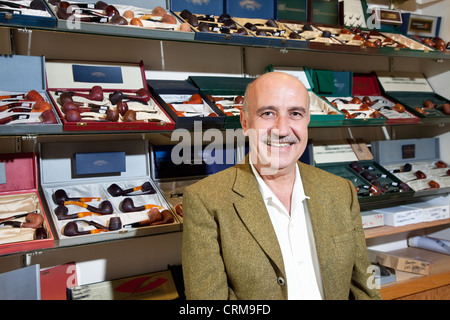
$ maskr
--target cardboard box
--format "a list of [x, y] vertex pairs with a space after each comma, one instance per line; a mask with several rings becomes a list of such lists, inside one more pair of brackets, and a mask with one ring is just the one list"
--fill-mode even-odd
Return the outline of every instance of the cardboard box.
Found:
[[369, 249], [368, 252], [369, 258], [372, 263], [378, 263], [384, 266], [392, 268], [396, 270], [418, 274], [425, 275], [429, 275], [432, 268], [432, 263], [426, 260], [422, 260], [414, 257], [394, 251], [390, 252], [383, 252]]
[[[54, 241], [54, 237], [46, 216], [38, 190], [37, 167], [36, 154], [32, 153], [19, 153], [15, 154], [4, 154], [0, 155], [0, 220], [7, 219], [0, 224], [0, 254], [5, 254], [53, 247]], [[45, 231], [46, 237], [41, 239], [36, 237], [41, 230], [35, 229], [37, 227], [16, 227], [9, 225], [13, 220], [19, 223], [27, 221], [27, 217], [30, 212], [34, 212], [43, 218], [42, 226]], [[34, 223], [34, 219], [29, 221]], [[28, 217], [32, 218], [32, 214]]]
[[[215, 104], [209, 101], [201, 91], [187, 80], [168, 80], [148, 79], [149, 89], [152, 95], [155, 99], [164, 109], [175, 122], [175, 129], [182, 128], [190, 130], [214, 128], [221, 129], [224, 127], [225, 115]], [[200, 128], [196, 128], [197, 124]]]
[[384, 224], [395, 227], [403, 226], [423, 222], [423, 211], [421, 208], [417, 208], [404, 206], [398, 206], [392, 207], [372, 210], [375, 212], [382, 213], [384, 217]]
[[330, 104], [314, 92], [315, 85], [308, 71], [301, 67], [296, 68], [292, 67], [287, 67], [268, 65], [266, 68], [266, 72], [277, 71], [285, 72], [298, 78], [305, 86], [308, 91], [310, 100], [310, 107], [311, 115], [309, 127], [324, 126], [338, 126], [342, 125], [344, 118], [344, 114]]
[[[58, 133], [62, 132], [62, 125], [57, 112], [46, 92], [45, 71], [45, 57], [14, 55], [12, 56], [0, 56], [0, 91], [0, 134], [28, 134], [51, 133]], [[44, 102], [37, 102], [42, 99]]]
[[424, 138], [420, 139], [406, 139], [378, 141], [372, 141], [372, 152], [376, 160], [399, 179], [409, 185], [415, 192], [415, 197], [441, 194], [448, 193], [450, 189], [450, 177], [446, 174], [448, 165], [440, 160], [439, 138]]
[[[42, 189], [56, 230], [56, 236], [60, 245], [69, 245], [95, 242], [177, 231], [181, 230], [181, 226], [172, 209], [150, 176], [149, 151], [147, 140], [120, 140], [107, 142], [103, 141], [44, 143], [40, 145], [41, 152], [40, 167]], [[75, 165], [75, 154], [94, 152], [98, 153], [121, 152], [125, 153], [125, 171], [91, 174], [78, 174], [74, 171]], [[174, 221], [157, 225], [137, 224], [149, 219], [148, 211], [154, 206], [159, 206], [160, 211], [168, 209]], [[79, 231], [91, 231], [99, 233], [73, 235], [66, 233], [68, 223], [73, 229], [75, 221]], [[87, 198], [91, 197], [95, 199], [83, 199], [74, 200], [75, 202], [64, 202], [61, 206], [59, 199], [65, 199], [56, 195], [58, 190], [64, 190], [67, 198]], [[110, 231], [112, 217], [120, 217], [121, 227]], [[128, 211], [123, 208], [127, 202], [132, 210]], [[92, 214], [94, 208], [100, 211], [100, 215]], [[119, 192], [115, 193], [110, 189], [113, 185]], [[103, 160], [95, 164], [103, 166]], [[86, 216], [81, 212], [86, 212], [91, 215]], [[120, 193], [124, 190], [130, 192]]]
[[383, 96], [379, 87], [377, 78], [375, 73], [364, 74], [362, 73], [355, 73], [353, 76], [353, 97], [358, 97], [361, 101], [365, 102], [368, 97], [369, 104], [371, 108], [376, 110], [382, 114], [386, 119], [386, 124], [418, 123], [421, 119], [413, 114], [402, 105], [396, 105], [396, 103]]
[[[56, 25], [56, 19], [49, 7], [48, 4], [41, 0], [41, 6], [34, 8], [30, 7], [32, 0], [25, 0], [18, 3], [13, 2], [9, 5], [4, 4], [2, 10], [0, 13], [0, 24], [5, 25], [19, 27], [33, 27], [54, 28]], [[25, 6], [24, 8], [20, 8], [20, 6]]]
[[441, 203], [443, 204], [434, 203], [432, 199], [431, 201], [410, 204], [405, 206], [406, 207], [416, 209], [421, 209], [423, 212], [423, 222], [432, 221], [446, 219], [450, 218], [450, 204]]
[[[166, 112], [149, 93], [145, 76], [145, 71], [142, 61], [138, 63], [119, 64], [100, 62], [52, 61], [46, 64], [48, 92], [63, 122], [63, 129], [69, 131], [89, 131], [93, 130], [108, 131], [151, 130], [149, 131], [173, 130], [175, 126], [174, 122]], [[118, 110], [118, 101], [123, 94], [122, 102], [126, 102], [128, 112], [134, 112], [135, 118], [127, 116], [127, 113], [118, 117], [117, 121], [106, 118], [108, 110]], [[77, 109], [80, 111], [79, 116], [75, 113], [75, 117], [68, 117], [69, 111], [73, 114], [74, 110], [67, 111], [67, 102], [60, 101], [63, 94], [71, 96], [71, 92], [75, 92], [71, 99], [76, 103], [83, 104]], [[86, 97], [94, 88], [100, 88], [99, 99], [94, 101], [90, 96]], [[135, 96], [147, 98], [143, 100], [136, 100]], [[127, 118], [134, 121], [126, 120]]]
[[366, 211], [362, 211], [361, 214], [362, 220], [362, 224], [364, 229], [382, 226], [384, 225], [384, 216], [382, 212]]
[[375, 124], [379, 125], [386, 123], [386, 118], [376, 110], [368, 106], [361, 107], [363, 102], [353, 100], [353, 73], [346, 71], [335, 71], [327, 70], [307, 69], [314, 85], [313, 90], [316, 94], [324, 98], [344, 115], [343, 125], [362, 125]]
[[[402, 103], [412, 113], [420, 118], [422, 123], [445, 123], [450, 122], [450, 115], [445, 114], [444, 111], [438, 107], [445, 103], [449, 103], [448, 99], [435, 93], [425, 77], [422, 73], [402, 72], [396, 72], [394, 73], [377, 71], [376, 73], [384, 95], [392, 100], [392, 101]], [[424, 103], [428, 100], [432, 101], [437, 106], [433, 109], [425, 108]]]
[[[126, 1], [116, 0], [108, 1], [107, 4], [118, 11], [122, 17], [126, 11], [131, 11], [133, 15], [125, 19], [127, 24], [112, 23], [110, 17], [108, 17], [109, 12], [102, 8], [95, 8], [96, 1], [93, 3], [85, 0], [77, 1], [79, 9], [74, 5], [70, 6], [76, 11], [63, 10], [52, 4], [47, 0], [49, 6], [54, 14], [57, 18], [56, 24], [57, 28], [65, 30], [77, 30], [85, 33], [104, 34], [135, 37], [180, 40], [194, 40], [194, 33], [190, 31], [180, 31], [181, 22], [171, 13], [164, 0], [156, 0], [146, 1], [138, 0]], [[157, 7], [164, 8], [167, 15], [172, 16], [171, 20], [163, 20], [162, 16], [154, 15], [152, 10]], [[132, 17], [138, 18], [142, 26], [138, 24], [136, 25], [131, 24]]]
[[110, 281], [106, 281], [74, 287], [68, 289], [69, 300], [174, 300], [180, 298], [172, 275], [169, 270], [159, 272], [151, 273], [137, 276], [118, 279]]

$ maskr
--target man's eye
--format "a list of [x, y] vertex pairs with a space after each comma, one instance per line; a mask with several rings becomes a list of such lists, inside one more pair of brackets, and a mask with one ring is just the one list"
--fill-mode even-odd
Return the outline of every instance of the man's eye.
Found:
[[266, 111], [260, 114], [262, 115], [259, 115], [263, 118], [271, 118], [275, 116], [275, 113], [271, 111]]
[[292, 118], [299, 118], [303, 117], [303, 113], [299, 112], [292, 112], [291, 115]]

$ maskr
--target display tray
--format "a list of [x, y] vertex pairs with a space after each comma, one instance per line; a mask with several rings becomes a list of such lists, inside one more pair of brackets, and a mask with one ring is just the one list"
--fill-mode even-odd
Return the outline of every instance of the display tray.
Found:
[[201, 92], [205, 94], [206, 98], [212, 103], [216, 105], [226, 116], [224, 126], [225, 129], [235, 129], [241, 127], [240, 120], [240, 111], [242, 108], [244, 94], [248, 84], [252, 82], [255, 78], [235, 77], [198, 76], [191, 76], [187, 79], [202, 91]]
[[0, 10], [0, 25], [4, 25], [20, 27], [35, 27], [54, 28], [56, 25], [56, 19], [49, 7], [44, 1], [38, 1], [24, 0], [19, 3], [12, 1], [6, 1], [2, 3], [2, 7]]
[[[45, 143], [41, 145], [41, 182], [42, 188], [56, 232], [56, 237], [60, 245], [69, 245], [95, 242], [177, 231], [181, 230], [181, 225], [169, 204], [150, 176], [148, 145], [146, 140], [104, 142], [96, 141], [69, 143]], [[92, 172], [102, 166], [102, 173], [78, 173], [79, 164], [76, 156], [90, 155], [90, 160], [81, 163], [84, 169], [91, 169]], [[110, 158], [112, 154], [123, 154], [124, 169], [117, 165], [117, 158]], [[109, 169], [108, 163], [114, 160], [113, 166]]]
[[147, 81], [151, 94], [170, 116], [175, 122], [175, 129], [181, 128], [190, 130], [197, 129], [207, 129], [212, 128], [223, 129], [226, 115], [197, 88], [186, 80], [165, 80], [149, 79]]
[[324, 163], [316, 165], [317, 167], [341, 177], [348, 179], [353, 183], [357, 192], [359, 203], [364, 204], [387, 200], [412, 198], [415, 191], [401, 183], [403, 182], [392, 174], [382, 166], [373, 160], [361, 160], [359, 161], [333, 163]]
[[346, 71], [336, 71], [326, 70], [306, 69], [313, 84], [313, 90], [318, 96], [322, 98], [344, 115], [342, 123], [344, 125], [378, 125], [386, 123], [386, 119], [381, 113], [367, 105], [362, 103], [360, 99], [356, 99], [352, 96], [353, 80], [353, 73]]
[[256, 18], [247, 18], [233, 17], [233, 20], [237, 22], [241, 26], [247, 29], [249, 33], [260, 39], [260, 44], [269, 46], [299, 48], [308, 48], [308, 42], [306, 39], [299, 37], [297, 33], [287, 27], [281, 22], [277, 21], [272, 18], [268, 19]]
[[383, 72], [376, 72], [380, 84], [384, 95], [393, 101], [403, 104], [411, 113], [420, 118], [421, 123], [434, 123], [437, 121], [446, 123], [450, 122], [450, 101], [444, 97], [434, 92], [424, 75], [420, 73], [404, 72], [395, 73]]
[[407, 139], [383, 141], [372, 141], [372, 149], [375, 159], [394, 175], [407, 184], [415, 191], [415, 196], [419, 197], [447, 193], [450, 191], [450, 170], [448, 164], [440, 160], [439, 138], [425, 138], [423, 139]]
[[375, 73], [364, 74], [362, 73], [353, 74], [353, 98], [358, 98], [362, 103], [366, 103], [371, 108], [381, 113], [386, 119], [386, 124], [402, 124], [417, 123], [421, 120], [401, 104], [393, 102], [382, 95], [378, 83]]
[[38, 190], [36, 153], [17, 153], [15, 154], [0, 154], [0, 254], [5, 254], [52, 247], [54, 243], [54, 237], [47, 219]]
[[47, 72], [48, 92], [63, 122], [63, 129], [69, 131], [114, 131], [118, 130], [125, 131], [146, 130], [157, 131], [174, 129], [175, 123], [149, 92], [145, 78], [143, 63], [116, 64], [112, 63], [91, 62], [52, 61], [47, 64]]
[[[61, 2], [65, 5], [54, 5], [52, 1], [47, 1], [49, 6], [57, 18], [56, 24], [59, 29], [72, 30], [76, 29], [82, 32], [86, 32], [98, 34], [107, 34], [124, 36], [181, 40], [194, 40], [194, 33], [188, 26], [184, 25], [165, 7], [157, 5], [156, 1], [151, 1], [142, 7], [143, 1], [125, 1], [121, 4], [113, 3], [115, 4], [100, 2], [79, 1]], [[69, 3], [69, 7], [65, 6]]]
[[180, 20], [190, 25], [195, 32], [195, 40], [238, 44], [253, 45], [262, 45], [265, 43], [265, 39], [261, 39], [250, 33], [247, 29], [235, 22], [233, 18], [226, 14], [217, 15], [205, 13], [191, 12], [185, 8], [184, 10], [175, 12], [174, 13]]
[[377, 53], [379, 51], [379, 47], [375, 46], [371, 40], [365, 40], [358, 36], [358, 39], [355, 39], [356, 35], [352, 34], [350, 30], [341, 27], [317, 24], [303, 23], [288, 21], [283, 21], [284, 25], [298, 35], [302, 39], [308, 41], [308, 48], [312, 49], [337, 51]]
[[330, 104], [324, 99], [318, 96], [314, 91], [314, 84], [309, 72], [305, 69], [301, 67], [296, 68], [292, 67], [287, 67], [268, 65], [265, 69], [266, 72], [278, 71], [287, 73], [298, 78], [305, 86], [309, 93], [310, 105], [310, 120], [309, 127], [334, 126], [342, 125], [344, 118], [344, 114]]
[[0, 92], [0, 134], [14, 134], [55, 133], [62, 132], [62, 125], [57, 112], [46, 92], [45, 77], [45, 57], [14, 55], [0, 57]]

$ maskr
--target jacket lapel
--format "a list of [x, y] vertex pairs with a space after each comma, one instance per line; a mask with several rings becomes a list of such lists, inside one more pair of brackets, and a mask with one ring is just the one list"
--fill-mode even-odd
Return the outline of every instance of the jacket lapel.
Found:
[[249, 231], [267, 255], [285, 275], [281, 250], [267, 210], [263, 199], [259, 190], [258, 184], [254, 176], [250, 166], [247, 161], [247, 163], [239, 166], [237, 170], [236, 180], [233, 189], [233, 191], [240, 195], [242, 198], [234, 202], [235, 209], [239, 215]]

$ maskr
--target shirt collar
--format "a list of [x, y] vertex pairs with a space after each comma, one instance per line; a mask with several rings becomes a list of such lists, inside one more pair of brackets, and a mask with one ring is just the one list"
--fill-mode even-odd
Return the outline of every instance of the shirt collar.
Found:
[[[258, 183], [261, 194], [264, 200], [266, 201], [275, 197], [276, 197], [270, 188], [266, 184], [250, 160], [250, 165], [254, 175]], [[303, 185], [301, 178], [300, 171], [298, 165], [296, 165], [295, 182], [294, 181], [293, 193], [296, 197], [297, 201], [302, 201], [310, 198], [305, 195]]]

